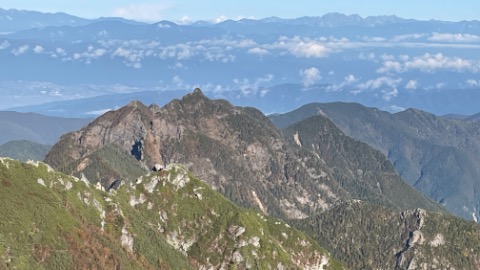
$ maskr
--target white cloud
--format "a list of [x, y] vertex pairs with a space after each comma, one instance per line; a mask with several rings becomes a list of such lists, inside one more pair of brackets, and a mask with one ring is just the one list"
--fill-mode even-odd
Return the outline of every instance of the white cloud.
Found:
[[476, 66], [472, 61], [456, 57], [447, 57], [440, 53], [433, 55], [427, 54], [420, 57], [417, 57], [411, 60], [404, 63], [405, 69], [409, 70], [413, 69], [417, 69], [422, 71], [431, 72], [437, 69], [448, 69], [452, 70], [461, 71], [467, 70], [477, 72], [479, 71], [480, 67], [477, 62]]
[[[225, 63], [235, 62], [236, 57], [234, 51], [236, 49], [250, 48], [259, 45], [250, 39], [235, 40], [227, 39], [204, 40], [177, 44], [163, 47], [161, 47], [158, 43], [154, 49], [156, 57], [163, 59], [173, 58], [178, 61], [199, 57], [201, 61], [205, 61]], [[262, 48], [258, 47], [259, 48], [251, 51], [249, 53], [263, 53]], [[139, 46], [135, 46], [137, 49]]]
[[394, 87], [392, 88], [387, 90], [382, 90], [382, 97], [385, 101], [389, 101], [393, 98], [397, 97], [399, 92], [398, 91], [396, 87]]
[[396, 61], [386, 61], [384, 62], [383, 63], [381, 68], [377, 69], [378, 74], [379, 73], [383, 73], [396, 72], [398, 73], [403, 71], [403, 67], [402, 64]]
[[113, 109], [101, 109], [103, 110], [98, 110], [86, 112], [85, 114], [90, 115], [97, 116], [102, 115], [107, 112], [111, 111]]
[[379, 57], [384, 61], [390, 61], [395, 60], [395, 56], [388, 54], [383, 54]]
[[180, 76], [177, 75], [172, 78], [172, 83], [174, 87], [174, 89], [190, 89], [192, 88], [190, 84], [186, 83]]
[[406, 110], [406, 108], [396, 105], [392, 105], [388, 108], [393, 112], [398, 112]]
[[268, 50], [257, 47], [253, 48], [250, 48], [248, 51], [248, 53], [252, 54], [263, 55], [268, 54]]
[[66, 49], [60, 48], [56, 48], [55, 52], [57, 52], [55, 53], [61, 56], [66, 56], [67, 54], [65, 50]]
[[61, 90], [55, 89], [57, 90], [52, 90], [49, 94], [50, 96], [61, 97], [64, 95], [62, 94]]
[[122, 47], [118, 47], [112, 54], [112, 58], [117, 57], [123, 58], [125, 59], [124, 64], [125, 62], [126, 66], [132, 67], [138, 69], [142, 67], [141, 62], [144, 56], [144, 52], [140, 50], [127, 49]]
[[23, 54], [27, 52], [29, 48], [29, 46], [28, 45], [24, 45], [22, 46], [21, 46], [12, 50], [11, 52], [16, 56], [22, 55]]
[[245, 96], [247, 96], [251, 94], [255, 94], [260, 93], [261, 96], [265, 95], [269, 91], [262, 87], [264, 87], [264, 85], [269, 83], [274, 79], [274, 75], [272, 74], [267, 74], [261, 77], [257, 77], [254, 81], [255, 82], [250, 82], [250, 80], [246, 78], [242, 79], [235, 78], [233, 81], [235, 85], [236, 88], [241, 90], [242, 94]]
[[357, 81], [358, 79], [352, 74], [350, 74], [345, 77], [345, 82], [348, 84], [350, 84]]
[[322, 78], [318, 69], [314, 67], [311, 67], [300, 71], [300, 75], [302, 78], [302, 83], [304, 87], [309, 87], [313, 85], [318, 82]]
[[74, 53], [73, 55], [73, 59], [76, 60], [83, 60], [86, 62], [84, 63], [90, 64], [92, 60], [96, 59], [102, 56], [106, 53], [106, 49], [100, 48], [101, 49], [96, 49], [92, 46], [90, 45], [87, 49], [87, 51], [86, 52], [78, 53]]
[[183, 25], [187, 25], [192, 23], [194, 21], [188, 16], [182, 16], [184, 17], [180, 18], [181, 19], [177, 21], [178, 24]]
[[349, 86], [353, 84], [359, 80], [355, 75], [351, 74], [350, 74], [346, 76], [342, 82], [338, 84], [334, 84], [330, 85], [327, 87], [327, 91], [335, 91], [340, 90], [346, 86]]
[[256, 18], [253, 16], [247, 16], [239, 15], [235, 17], [235, 20], [239, 21], [237, 20], [248, 19], [253, 20]]
[[260, 92], [260, 97], [264, 97], [270, 90], [266, 88], [264, 90], [263, 88]]
[[108, 31], [104, 30], [103, 30], [99, 32], [98, 31], [97, 36], [102, 37], [108, 37], [108, 33], [109, 35]]
[[410, 56], [406, 55], [401, 55], [399, 56], [400, 60], [401, 60], [405, 62], [409, 60], [410, 58]]
[[427, 36], [427, 34], [423, 34], [415, 33], [414, 34], [410, 34], [400, 35], [395, 36], [390, 40], [394, 42], [399, 42], [409, 40], [414, 40], [423, 38]]
[[480, 42], [480, 36], [468, 34], [459, 34], [461, 33], [456, 34], [448, 33], [434, 33], [427, 39], [431, 41], [442, 42], [449, 42], [453, 43], [466, 42]]
[[236, 57], [234, 55], [230, 54], [227, 55], [222, 52], [214, 52], [206, 51], [204, 54], [204, 59], [211, 62], [218, 62], [225, 63], [234, 62]]
[[246, 96], [255, 91], [251, 85], [248, 79], [244, 78], [245, 79], [241, 79], [235, 78], [233, 81], [237, 88], [239, 88], [244, 96]]
[[480, 80], [469, 79], [469, 80], [466, 81], [466, 82], [469, 86], [474, 87], [480, 86]]
[[255, 87], [257, 88], [261, 86], [261, 84], [265, 83], [269, 83], [270, 82], [274, 79], [274, 75], [272, 74], [266, 74], [266, 75], [262, 77], [258, 77], [255, 81]]
[[167, 29], [171, 28], [171, 25], [168, 24], [164, 24], [160, 23], [156, 25], [158, 26], [156, 27], [163, 29]]
[[3, 41], [5, 42], [0, 43], [0, 50], [2, 50], [8, 48], [10, 45], [11, 44], [7, 41]]
[[398, 78], [399, 79], [395, 79], [388, 77], [379, 77], [379, 78], [368, 80], [367, 82], [357, 85], [357, 87], [361, 90], [374, 90], [378, 89], [382, 87], [395, 88], [400, 83], [402, 79]]
[[331, 51], [332, 50], [323, 45], [315, 42], [301, 42], [292, 47], [291, 50], [292, 54], [298, 57], [302, 57], [309, 58], [313, 57], [316, 58], [326, 57]]
[[42, 53], [43, 51], [44, 53], [44, 48], [42, 46], [36, 45], [33, 49], [34, 52], [38, 54]]
[[[300, 58], [319, 58], [326, 57], [335, 50], [330, 48], [336, 46], [327, 46], [326, 38], [320, 38], [315, 40], [307, 38], [301, 38], [297, 36], [293, 38], [281, 37], [280, 36], [279, 41], [273, 44], [263, 46], [267, 49], [283, 50], [288, 52], [293, 55]], [[335, 42], [345, 42], [347, 41], [341, 40], [336, 40]]]
[[220, 98], [224, 99], [226, 98], [222, 93], [226, 91], [230, 91], [230, 88], [220, 84], [215, 84], [211, 82], [208, 82], [208, 83], [201, 85], [196, 86], [194, 87], [198, 87], [203, 90], [201, 91], [207, 92], [211, 92], [215, 98]]
[[[480, 49], [480, 44], [470, 44], [478, 37], [471, 35], [465, 35], [457, 37], [452, 37], [459, 41], [458, 42], [454, 42], [446, 40], [440, 40], [436, 41], [426, 39], [431, 35], [427, 34], [412, 34], [408, 35], [404, 35], [396, 36], [388, 40], [384, 40], [376, 38], [370, 38], [360, 37], [359, 40], [354, 41], [346, 40], [334, 40], [331, 38], [324, 44], [329, 48], [335, 51], [351, 49], [372, 48], [390, 48], [394, 47], [411, 48], [441, 48], [470, 49]], [[358, 57], [362, 60], [374, 60], [373, 58], [367, 59], [365, 53], [361, 53]], [[464, 43], [460, 43], [460, 39], [464, 41]], [[471, 41], [470, 43], [466, 41]]]
[[169, 68], [176, 70], [181, 69], [185, 69], [186, 71], [187, 67], [186, 67], [180, 62], [176, 62], [173, 66], [169, 66]]
[[236, 43], [235, 45], [241, 48], [245, 48], [250, 47], [257, 45], [256, 42], [251, 39], [245, 39], [241, 40], [241, 41], [237, 43], [237, 41], [233, 41]]
[[414, 90], [418, 88], [418, 81], [414, 80], [410, 80], [405, 86], [405, 89], [412, 90]]
[[[118, 42], [120, 41], [106, 41], [101, 43], [102, 47], [113, 48], [108, 50], [113, 50], [112, 57], [121, 57], [126, 59], [126, 64], [140, 63], [142, 59], [149, 57], [156, 57], [162, 59], [173, 59], [179, 61], [187, 60], [196, 57], [198, 61], [205, 61], [225, 63], [234, 62], [236, 58], [235, 53], [235, 49], [239, 49], [257, 47], [261, 49], [252, 39], [245, 39], [235, 40], [227, 38], [224, 39], [202, 40], [176, 44], [162, 47], [160, 42], [133, 40]], [[251, 52], [261, 53], [261, 50], [254, 50]]]
[[382, 37], [375, 37], [363, 36], [361, 39], [367, 42], [383, 42], [387, 40], [386, 38]]
[[165, 3], [151, 2], [146, 3], [133, 4], [126, 6], [118, 7], [113, 10], [113, 16], [123, 17], [129, 19], [133, 19], [142, 21], [146, 21], [153, 22], [161, 20], [162, 18], [161, 14], [167, 9], [171, 7]]
[[367, 60], [371, 61], [375, 60], [376, 56], [375, 57], [375, 53], [371, 52], [372, 53], [364, 54], [362, 51], [358, 56], [359, 59], [362, 60]]
[[227, 20], [228, 18], [224, 15], [222, 15], [217, 18], [212, 21], [215, 23], [220, 23]]
[[177, 55], [177, 60], [185, 60], [191, 58], [194, 54], [194, 52], [189, 49], [191, 48], [184, 46], [182, 46], [178, 52]]
[[415, 70], [419, 70], [423, 72], [433, 73], [434, 72], [441, 69], [446, 70], [451, 70], [459, 72], [467, 72], [480, 73], [480, 62], [478, 61], [469, 60], [457, 57], [450, 57], [444, 56], [442, 53], [432, 54], [427, 53], [421, 56], [411, 58], [405, 57], [401, 58], [401, 61], [385, 61], [379, 69], [377, 69], [377, 72], [382, 73], [397, 72], [397, 73]]

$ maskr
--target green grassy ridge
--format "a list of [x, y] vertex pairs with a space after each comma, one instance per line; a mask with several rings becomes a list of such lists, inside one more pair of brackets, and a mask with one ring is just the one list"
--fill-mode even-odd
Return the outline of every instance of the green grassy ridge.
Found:
[[[179, 235], [180, 245], [180, 250], [189, 257], [195, 266], [205, 265], [216, 268], [227, 266], [232, 269], [239, 269], [252, 268], [265, 269], [276, 266], [280, 263], [285, 266], [301, 269], [318, 261], [329, 254], [315, 242], [304, 234], [275, 219], [261, 215], [257, 212], [240, 208], [218, 193], [210, 189], [206, 184], [187, 173], [184, 168], [175, 166], [167, 168], [168, 173], [164, 175], [151, 175], [142, 179], [142, 183], [136, 185], [134, 191], [120, 188], [118, 192], [124, 197], [139, 198], [143, 195], [146, 199], [144, 203], [134, 206], [142, 213], [147, 213], [143, 220], [147, 220], [152, 225], [161, 227], [161, 231], [168, 236]], [[155, 213], [155, 209], [160, 209], [168, 221], [163, 223], [157, 219], [152, 220], [148, 213], [149, 203], [153, 209], [149, 211]], [[180, 188], [171, 183], [175, 178], [183, 178], [188, 180], [184, 187]], [[329, 258], [329, 265], [326, 269], [341, 269], [342, 265]], [[146, 186], [157, 180], [159, 181], [151, 194]], [[230, 231], [244, 227], [245, 231], [237, 237]], [[231, 260], [235, 256], [244, 258], [240, 261]], [[182, 244], [188, 246], [190, 241], [191, 246], [181, 249]]]
[[[321, 262], [322, 258], [327, 259], [329, 263], [325, 269], [343, 269], [342, 265], [330, 257], [327, 252], [309, 237], [278, 220], [263, 216], [256, 212], [240, 208], [191, 175], [182, 166], [172, 166], [166, 171], [142, 177], [139, 184], [123, 185], [116, 191], [109, 193], [95, 189], [92, 185], [67, 175], [56, 172], [43, 163], [23, 163], [10, 159], [0, 159], [0, 214], [3, 218], [0, 222], [0, 269], [46, 269], [99, 268], [108, 269], [118, 265], [123, 269], [196, 269], [202, 266], [223, 267], [230, 269], [242, 269], [253, 266], [263, 269], [281, 264], [289, 269], [299, 269]], [[133, 237], [132, 251], [122, 243], [122, 236]], [[175, 180], [183, 179], [186, 183], [183, 187], [175, 186]]]
[[[129, 182], [148, 172], [136, 162], [135, 158], [128, 153], [124, 151], [114, 144], [110, 144], [103, 147], [85, 158], [89, 160], [88, 165], [82, 172], [86, 178], [92, 181], [100, 181], [103, 186], [108, 187], [113, 181], [118, 180]], [[80, 160], [77, 160], [70, 165], [71, 171], [75, 171], [78, 166], [84, 159]], [[73, 175], [80, 176], [78, 172]], [[106, 175], [110, 177], [101, 177]]]
[[8, 157], [19, 160], [25, 162], [29, 160], [43, 160], [47, 154], [51, 147], [51, 145], [45, 145], [26, 140], [13, 140], [0, 145], [0, 156]]
[[[9, 159], [3, 159], [0, 163], [0, 198], [1, 202], [0, 213], [3, 218], [0, 222], [0, 262], [0, 268], [15, 269], [70, 269], [80, 265], [81, 260], [84, 267], [104, 267], [113, 266], [115, 262], [131, 269], [141, 269], [140, 264], [134, 260], [130, 260], [128, 254], [121, 249], [116, 242], [100, 232], [100, 218], [98, 210], [92, 206], [87, 206], [78, 198], [77, 194], [89, 194], [92, 200], [102, 201], [101, 195], [93, 189], [77, 179], [53, 171], [47, 166], [41, 163], [33, 164], [22, 163]], [[101, 261], [102, 257], [107, 255], [112, 256], [111, 263]], [[71, 189], [67, 191], [65, 186], [71, 184]], [[109, 248], [110, 252], [102, 251]], [[38, 182], [43, 182], [46, 186], [42, 185]]]
[[[64, 161], [60, 167], [56, 162], [51, 163], [53, 167], [58, 169], [58, 170], [77, 177], [82, 177], [82, 174], [93, 183], [100, 182], [103, 186], [107, 188], [116, 180], [120, 180], [129, 183], [147, 172], [135, 158], [115, 144], [108, 144], [81, 159], [77, 159], [75, 160], [54, 148], [48, 155], [55, 155], [58, 159]], [[72, 134], [68, 134], [65, 136], [69, 136]]]

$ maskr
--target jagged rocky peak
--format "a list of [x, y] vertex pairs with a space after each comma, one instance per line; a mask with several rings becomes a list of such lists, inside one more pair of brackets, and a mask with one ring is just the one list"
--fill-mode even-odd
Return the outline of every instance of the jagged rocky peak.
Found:
[[181, 104], [184, 106], [196, 106], [197, 109], [199, 109], [206, 103], [211, 103], [211, 100], [206, 97], [200, 89], [201, 88], [196, 88], [193, 92], [186, 95], [181, 99]]
[[410, 108], [403, 111], [397, 113], [397, 115], [408, 117], [418, 117], [416, 118], [423, 117], [433, 117], [434, 115], [430, 113], [418, 109], [412, 108]]
[[196, 88], [193, 92], [188, 94], [181, 98], [181, 100], [176, 99], [165, 105], [162, 109], [162, 113], [169, 115], [196, 115], [198, 117], [219, 114], [229, 111], [234, 109], [234, 106], [225, 100], [212, 100], [205, 96], [200, 88]]
[[147, 106], [140, 101], [136, 100], [133, 100], [124, 107], [129, 108], [130, 108], [141, 113], [145, 114], [149, 114], [150, 108], [153, 104], [149, 106]]
[[151, 112], [155, 113], [160, 111], [161, 109], [162, 108], [157, 105], [158, 104], [152, 103], [148, 108]]
[[193, 92], [193, 95], [202, 95], [203, 97], [203, 93], [200, 88], [195, 88]]
[[141, 102], [137, 100], [134, 100], [132, 101], [125, 106], [130, 107], [138, 108], [138, 106], [144, 106], [142, 107], [146, 106]]
[[[160, 108], [153, 106], [149, 108], [138, 102], [133, 102], [123, 108], [100, 117], [89, 126], [64, 138], [54, 146], [46, 161], [54, 167], [69, 173], [73, 172], [79, 175], [90, 170], [89, 181], [96, 182], [98, 176], [111, 178], [133, 176], [129, 174], [121, 174], [125, 166], [117, 166], [118, 156], [134, 158], [134, 163], [150, 170], [156, 163], [165, 166], [171, 163], [189, 164], [189, 169], [216, 189], [226, 194], [229, 198], [243, 206], [256, 208], [266, 213], [289, 218], [303, 218], [320, 209], [326, 209], [340, 199], [359, 199], [358, 194], [368, 194], [360, 198], [390, 205], [392, 199], [384, 196], [389, 193], [380, 189], [377, 183], [397, 183], [399, 178], [381, 176], [382, 172], [372, 172], [377, 176], [366, 179], [360, 183], [349, 176], [349, 172], [365, 171], [364, 163], [379, 167], [382, 160], [372, 155], [362, 160], [347, 161], [347, 157], [362, 155], [342, 146], [351, 145], [350, 141], [342, 141], [343, 134], [331, 123], [327, 125], [320, 121], [321, 130], [312, 130], [307, 123], [298, 127], [299, 138], [305, 149], [294, 148], [281, 131], [276, 128], [268, 118], [256, 109], [247, 107], [236, 107], [224, 100], [209, 100], [198, 88], [191, 93]], [[332, 146], [328, 153], [343, 153], [335, 156], [344, 161], [345, 169], [327, 165], [322, 145]], [[107, 156], [102, 149], [106, 147], [114, 147]], [[313, 139], [323, 133], [321, 141]], [[93, 173], [93, 167], [102, 165]], [[342, 179], [343, 184], [337, 183], [336, 179]], [[405, 203], [398, 208], [406, 208]], [[312, 149], [314, 143], [318, 148]], [[393, 170], [386, 175], [394, 174]]]

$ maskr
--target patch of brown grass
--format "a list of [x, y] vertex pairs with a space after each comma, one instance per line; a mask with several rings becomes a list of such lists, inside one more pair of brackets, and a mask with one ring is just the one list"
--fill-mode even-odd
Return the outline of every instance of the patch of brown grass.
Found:
[[2, 186], [7, 187], [13, 186], [12, 185], [12, 184], [11, 180], [3, 178], [1, 181]]
[[39, 244], [35, 244], [33, 247], [33, 255], [38, 264], [42, 264], [46, 260], [52, 255], [53, 249], [50, 247], [46, 245]]
[[74, 236], [67, 234], [65, 236], [73, 262], [75, 269], [126, 269], [122, 264], [122, 260], [120, 256], [114, 252], [101, 241], [102, 236], [96, 227], [87, 225], [80, 228], [76, 228]]

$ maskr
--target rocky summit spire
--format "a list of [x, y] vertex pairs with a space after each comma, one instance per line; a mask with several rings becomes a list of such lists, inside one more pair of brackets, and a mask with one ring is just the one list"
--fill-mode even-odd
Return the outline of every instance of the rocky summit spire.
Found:
[[195, 88], [193, 92], [188, 94], [182, 98], [182, 101], [190, 103], [193, 102], [197, 102], [201, 100], [204, 101], [209, 99], [203, 94], [203, 93], [200, 88]]
[[200, 88], [195, 88], [193, 92], [193, 94], [198, 94], [203, 95], [203, 93]]

